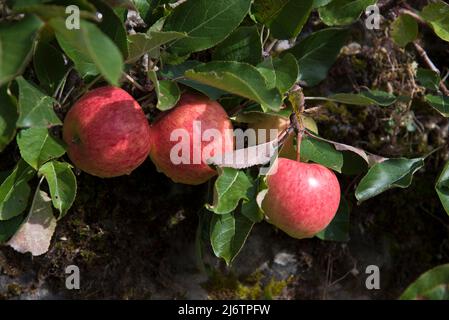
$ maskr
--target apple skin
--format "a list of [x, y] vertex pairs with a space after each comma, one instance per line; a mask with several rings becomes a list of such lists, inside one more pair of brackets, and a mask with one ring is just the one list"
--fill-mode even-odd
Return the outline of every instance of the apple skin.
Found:
[[150, 139], [150, 129], [149, 124], [140, 106], [134, 98], [121, 88], [110, 86], [106, 86], [92, 90], [79, 99], [69, 111], [64, 119], [63, 132], [63, 138], [68, 147], [67, 151], [70, 159], [76, 167], [92, 175], [104, 178], [113, 177], [129, 174], [147, 158], [151, 146]]
[[[249, 123], [248, 129], [249, 128], [256, 130], [256, 138], [258, 134], [258, 130], [265, 130], [266, 137], [269, 137], [269, 129], [276, 129], [280, 132], [287, 128], [290, 124], [290, 120], [286, 117], [281, 116], [265, 115], [261, 115], [257, 121]], [[294, 143], [294, 137], [292, 134], [284, 143], [279, 153], [280, 157], [284, 157], [292, 160], [296, 159], [296, 151]], [[303, 115], [302, 118], [304, 126], [309, 130], [315, 133], [318, 133], [318, 129], [317, 125], [313, 119], [309, 117]], [[263, 143], [269, 141], [257, 141], [258, 144]]]
[[338, 209], [340, 200], [340, 186], [338, 180], [332, 171], [321, 165], [317, 164], [305, 163], [283, 158], [278, 158], [278, 167], [276, 172], [267, 176], [267, 180], [268, 190], [262, 202], [262, 208], [265, 214], [269, 219], [268, 221], [282, 230], [292, 237], [299, 239], [312, 237], [317, 233], [325, 229], [334, 217]]
[[[202, 184], [218, 173], [204, 162], [197, 163], [193, 163], [193, 121], [201, 121], [201, 136], [206, 129], [217, 129], [221, 135], [221, 149], [218, 141], [201, 141], [201, 155], [205, 147], [212, 148], [216, 147], [222, 153], [234, 150], [233, 127], [226, 112], [218, 102], [211, 100], [204, 96], [191, 93], [184, 93], [175, 107], [164, 114], [151, 125], [151, 132], [153, 144], [151, 149], [150, 156], [159, 171], [163, 173], [177, 183], [193, 185]], [[170, 141], [171, 132], [176, 129], [183, 129], [188, 132], [190, 144], [187, 146], [190, 153], [190, 163], [174, 164], [170, 158], [170, 153], [173, 147], [180, 143], [180, 140], [174, 141]], [[215, 151], [210, 154], [215, 155]]]

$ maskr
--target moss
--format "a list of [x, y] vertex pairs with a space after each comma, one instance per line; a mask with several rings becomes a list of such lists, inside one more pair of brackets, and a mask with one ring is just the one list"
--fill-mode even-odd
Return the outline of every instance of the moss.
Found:
[[291, 282], [293, 278], [278, 281], [273, 276], [266, 284], [266, 278], [260, 270], [256, 271], [243, 279], [239, 279], [231, 272], [228, 274], [224, 274], [216, 270], [215, 269], [208, 281], [202, 286], [208, 293], [211, 299], [242, 299], [246, 300], [267, 299], [276, 299]]
[[23, 291], [21, 286], [19, 284], [15, 283], [12, 283], [8, 285], [7, 290], [9, 295], [14, 296], [19, 296], [22, 292]]

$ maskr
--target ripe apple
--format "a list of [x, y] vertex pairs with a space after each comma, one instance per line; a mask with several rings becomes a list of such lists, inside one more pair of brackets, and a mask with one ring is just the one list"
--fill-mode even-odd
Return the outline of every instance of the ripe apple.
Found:
[[[151, 127], [151, 134], [153, 143], [150, 154], [152, 160], [158, 169], [175, 182], [194, 185], [204, 183], [217, 173], [206, 162], [207, 158], [233, 150], [234, 146], [232, 124], [226, 112], [220, 104], [204, 96], [191, 93], [184, 93], [176, 106], [154, 122]], [[213, 138], [207, 137], [207, 133], [213, 131], [218, 135]]]
[[148, 122], [139, 104], [125, 91], [120, 88], [110, 86], [106, 86], [92, 90], [79, 99], [69, 111], [65, 118], [63, 128], [63, 138], [68, 146], [68, 155], [75, 166], [88, 173], [100, 177], [114, 177], [130, 173], [146, 159], [150, 150], [150, 130]]
[[[258, 138], [260, 130], [264, 130], [267, 140], [270, 138], [270, 129], [276, 129], [280, 132], [287, 128], [290, 122], [289, 118], [281, 116], [277, 116], [266, 114], [261, 114], [255, 118], [249, 123], [248, 128], [256, 130], [256, 135]], [[294, 144], [294, 137], [292, 134], [284, 143], [282, 148], [280, 151], [280, 156], [290, 159], [296, 159], [296, 150]], [[311, 118], [303, 115], [302, 120], [305, 127], [309, 130], [315, 133], [318, 133], [318, 128], [314, 120]], [[258, 144], [267, 142], [269, 141], [261, 141], [256, 140]]]
[[340, 188], [339, 183], [334, 173], [323, 165], [299, 162], [284, 158], [278, 158], [277, 169], [273, 174], [267, 176], [267, 180], [268, 190], [262, 202], [262, 208], [268, 219], [268, 221], [291, 236], [299, 239], [312, 237], [317, 233], [326, 228], [334, 217], [338, 209], [340, 200]]

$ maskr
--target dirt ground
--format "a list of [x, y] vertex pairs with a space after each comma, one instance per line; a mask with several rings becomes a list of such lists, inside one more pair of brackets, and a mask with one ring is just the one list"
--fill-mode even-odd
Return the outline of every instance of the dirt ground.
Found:
[[[49, 253], [39, 257], [19, 254], [7, 247], [0, 247], [0, 299], [60, 298], [97, 299], [225, 298], [330, 299], [396, 299], [407, 286], [423, 272], [437, 265], [449, 262], [449, 217], [444, 211], [434, 190], [434, 182], [449, 154], [447, 142], [449, 123], [421, 102], [421, 90], [409, 72], [420, 62], [412, 50], [397, 49], [385, 36], [385, 30], [368, 31], [359, 24], [352, 29], [352, 43], [333, 67], [327, 80], [305, 95], [325, 95], [331, 92], [353, 91], [364, 87], [386, 89], [405, 96], [414, 93], [416, 98], [410, 102], [404, 101], [390, 107], [368, 107], [330, 106], [324, 111], [312, 115], [317, 121], [322, 136], [361, 147], [369, 151], [389, 157], [401, 156], [410, 157], [423, 155], [438, 147], [442, 148], [427, 159], [425, 168], [417, 173], [410, 188], [391, 190], [358, 206], [353, 195], [358, 176], [339, 176], [341, 185], [351, 205], [350, 224], [350, 241], [346, 243], [327, 242], [316, 239], [294, 240], [266, 223], [261, 223], [254, 228], [248, 242], [230, 269], [211, 256], [204, 257], [210, 267], [205, 271], [200, 271], [195, 249], [195, 236], [198, 220], [197, 213], [206, 200], [207, 185], [194, 187], [175, 184], [157, 171], [149, 160], [129, 176], [103, 180], [82, 173], [78, 175], [78, 193], [74, 206], [58, 225]], [[435, 46], [434, 35], [424, 29], [424, 46], [438, 67], [446, 71], [449, 46]], [[65, 289], [65, 267], [74, 264], [81, 270], [81, 290]], [[367, 265], [380, 266], [380, 290], [368, 290], [365, 285]], [[0, 169], [9, 168], [18, 156], [17, 146], [13, 144], [0, 155]], [[383, 17], [389, 18], [396, 8], [389, 2]]]

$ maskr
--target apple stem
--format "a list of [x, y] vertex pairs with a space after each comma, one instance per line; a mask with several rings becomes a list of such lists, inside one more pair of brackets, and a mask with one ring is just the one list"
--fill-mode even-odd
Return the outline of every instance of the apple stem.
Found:
[[290, 121], [293, 122], [293, 126], [295, 129], [297, 136], [297, 145], [296, 152], [297, 150], [296, 159], [300, 163], [300, 148], [304, 131], [304, 126], [301, 114], [304, 112], [305, 106], [305, 98], [302, 89], [299, 85], [295, 85], [292, 91], [293, 95], [292, 96], [294, 100], [292, 101], [293, 111], [294, 111], [291, 117], [290, 116]]

